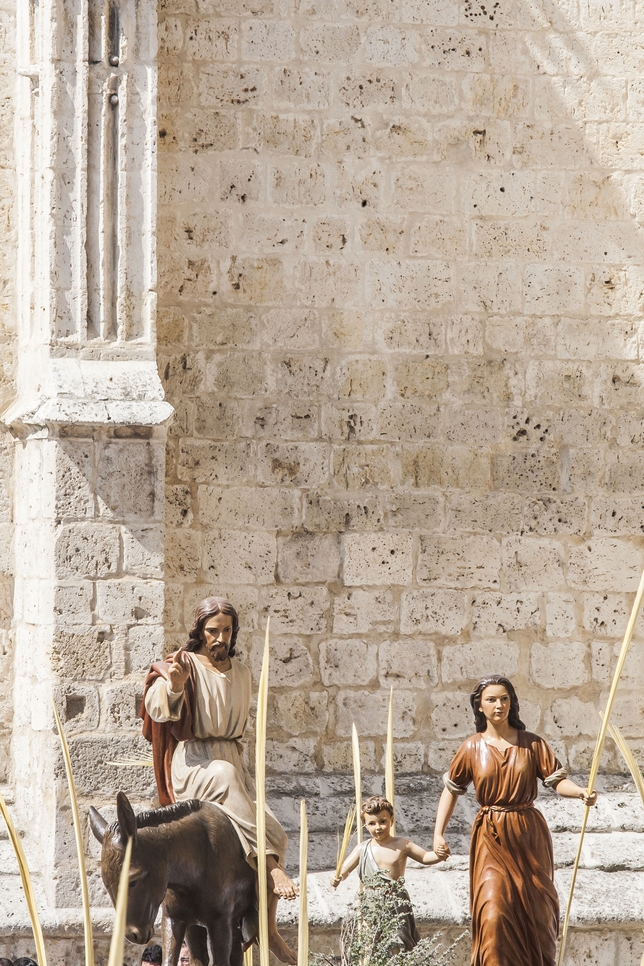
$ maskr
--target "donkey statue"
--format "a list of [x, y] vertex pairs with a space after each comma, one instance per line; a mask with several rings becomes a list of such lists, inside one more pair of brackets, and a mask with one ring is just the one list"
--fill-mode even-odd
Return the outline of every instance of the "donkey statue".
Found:
[[193, 966], [243, 966], [243, 947], [252, 941], [257, 931], [256, 875], [246, 860], [237, 833], [227, 816], [214, 804], [192, 800], [135, 814], [126, 795], [120, 791], [117, 796], [117, 822], [110, 826], [93, 806], [89, 811], [91, 831], [102, 844], [101, 874], [111, 899], [115, 903], [127, 839], [133, 839], [126, 924], [126, 938], [132, 943], [147, 944], [153, 936], [156, 917], [161, 905], [163, 913], [163, 966], [177, 966], [181, 943], [187, 941]]

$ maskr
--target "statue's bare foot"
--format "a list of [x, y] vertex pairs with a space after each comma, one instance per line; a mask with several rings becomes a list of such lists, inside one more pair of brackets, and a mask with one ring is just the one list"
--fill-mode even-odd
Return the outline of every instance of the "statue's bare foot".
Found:
[[290, 964], [290, 966], [297, 966], [297, 957], [293, 950], [288, 945], [277, 931], [269, 933], [269, 949], [280, 962]]
[[276, 866], [270, 870], [270, 874], [272, 881], [272, 890], [278, 897], [291, 900], [297, 898], [299, 892], [299, 888], [280, 866]]

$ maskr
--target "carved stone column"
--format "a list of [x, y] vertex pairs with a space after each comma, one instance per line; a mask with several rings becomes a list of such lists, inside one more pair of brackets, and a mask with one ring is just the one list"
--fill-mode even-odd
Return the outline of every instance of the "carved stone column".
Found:
[[[164, 425], [173, 410], [164, 400], [155, 360], [156, 74], [156, 5], [154, 0], [27, 0], [17, 4], [19, 65], [17, 126], [19, 243], [19, 396], [3, 418], [16, 437], [15, 656], [15, 710], [13, 740], [16, 814], [26, 834], [27, 857], [38, 871], [51, 906], [77, 905], [75, 866], [63, 772], [53, 725], [52, 698], [56, 700], [69, 733], [80, 793], [93, 801], [110, 801], [123, 773], [106, 763], [129, 753], [139, 740], [136, 710], [142, 668], [162, 649], [163, 561]], [[149, 792], [150, 771], [129, 774], [130, 786], [140, 773], [139, 791]]]

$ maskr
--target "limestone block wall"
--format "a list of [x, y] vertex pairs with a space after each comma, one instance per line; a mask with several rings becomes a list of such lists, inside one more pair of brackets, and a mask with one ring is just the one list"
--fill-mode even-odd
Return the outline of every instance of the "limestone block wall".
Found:
[[[15, 265], [16, 235], [14, 209], [15, 205], [15, 171], [13, 135], [14, 107], [12, 95], [14, 84], [15, 54], [15, 3], [5, 0], [0, 5], [0, 412], [13, 398], [16, 372], [15, 357]], [[10, 777], [10, 762], [9, 747], [13, 708], [11, 676], [13, 656], [10, 631], [13, 608], [13, 568], [12, 549], [13, 521], [12, 500], [13, 445], [8, 434], [0, 426], [0, 657], [4, 670], [0, 677], [0, 785]]]
[[[526, 723], [548, 737], [573, 770], [587, 767], [614, 655], [644, 560], [644, 396], [641, 357], [644, 97], [640, 0], [167, 0], [159, 8], [159, 368], [177, 417], [170, 431], [167, 465], [166, 624], [169, 646], [184, 640], [195, 601], [213, 590], [229, 595], [241, 607], [243, 649], [256, 671], [264, 619], [271, 614], [274, 646], [270, 763], [276, 771], [346, 770], [352, 721], [361, 732], [367, 766], [380, 767], [388, 689], [395, 687], [398, 767], [411, 771], [443, 768], [454, 746], [471, 730], [466, 693], [481, 673], [503, 670], [518, 683]], [[631, 658], [615, 717], [630, 739], [642, 736], [641, 661]]]

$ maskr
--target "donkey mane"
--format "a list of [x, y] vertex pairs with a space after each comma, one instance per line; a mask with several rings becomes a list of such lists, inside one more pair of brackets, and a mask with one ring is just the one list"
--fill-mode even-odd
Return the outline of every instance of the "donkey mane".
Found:
[[154, 827], [181, 819], [201, 809], [202, 801], [195, 799], [175, 803], [167, 806], [140, 812], [136, 817], [136, 822], [137, 828]]

